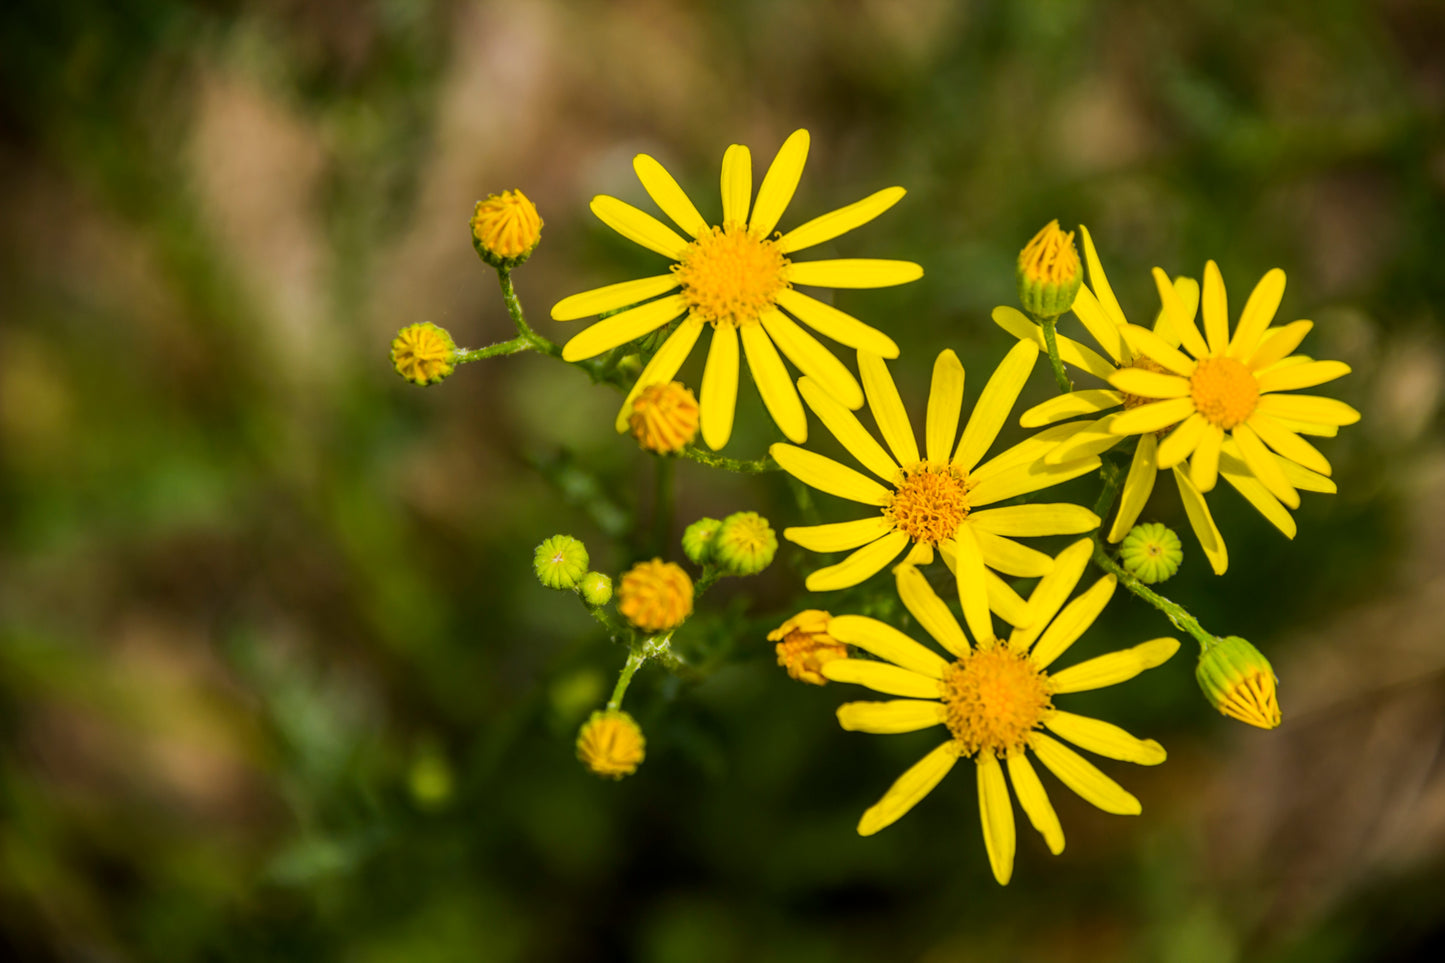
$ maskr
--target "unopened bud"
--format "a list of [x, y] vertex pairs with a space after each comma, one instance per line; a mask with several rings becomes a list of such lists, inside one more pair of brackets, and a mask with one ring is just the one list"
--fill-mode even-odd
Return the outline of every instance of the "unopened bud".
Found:
[[1201, 655], [1196, 670], [1196, 678], [1208, 701], [1226, 715], [1263, 729], [1272, 729], [1279, 725], [1282, 717], [1277, 698], [1277, 681], [1270, 663], [1258, 649], [1243, 638], [1232, 636], [1220, 640]]
[[1056, 317], [1069, 310], [1082, 283], [1082, 271], [1079, 256], [1073, 242], [1073, 232], [1063, 232], [1055, 219], [1035, 235], [1018, 256], [1017, 274], [1020, 300], [1025, 310], [1037, 317]]

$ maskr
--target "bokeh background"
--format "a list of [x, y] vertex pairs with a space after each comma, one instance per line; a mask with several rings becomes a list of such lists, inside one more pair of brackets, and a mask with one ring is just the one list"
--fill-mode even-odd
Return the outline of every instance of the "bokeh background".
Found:
[[[714, 5], [644, 0], [133, 2], [15, 0], [0, 18], [0, 952], [20, 960], [674, 961], [993, 960], [1413, 960], [1445, 945], [1445, 451], [1441, 430], [1445, 286], [1445, 8], [1428, 0], [1149, 3], [742, 0]], [[682, 679], [644, 668], [627, 699], [650, 739], [645, 767], [621, 784], [596, 781], [572, 758], [575, 727], [609, 690], [622, 656], [575, 605], [531, 577], [531, 547], [558, 530], [586, 539], [596, 567], [616, 573], [650, 546], [651, 463], [609, 428], [618, 397], [565, 366], [532, 354], [466, 366], [439, 388], [416, 389], [389, 369], [386, 343], [403, 323], [435, 321], [473, 347], [511, 336], [492, 273], [472, 253], [466, 226], [475, 199], [509, 187], [526, 190], [547, 220], [541, 247], [515, 280], [542, 333], [567, 337], [546, 309], [566, 293], [656, 270], [657, 259], [609, 233], [585, 209], [600, 191], [645, 204], [629, 158], [652, 152], [714, 216], [718, 165], [728, 143], [750, 144], [758, 171], [796, 126], [812, 130], [813, 152], [785, 228], [895, 182], [909, 197], [823, 254], [912, 258], [927, 276], [903, 289], [840, 293], [836, 302], [896, 336], [904, 398], [920, 413], [935, 352], [958, 350], [974, 390], [1011, 343], [987, 315], [1013, 298], [1015, 252], [1049, 218], [1090, 225], [1127, 312], [1153, 317], [1152, 265], [1191, 273], [1218, 259], [1235, 307], [1270, 266], [1290, 275], [1282, 314], [1317, 322], [1304, 350], [1354, 366], [1333, 389], [1365, 418], [1322, 446], [1336, 466], [1339, 495], [1306, 495], [1291, 544], [1224, 485], [1211, 499], [1233, 559], [1226, 577], [1210, 575], [1165, 485], [1148, 514], [1184, 534], [1186, 569], [1168, 588], [1215, 632], [1248, 636], [1275, 661], [1286, 722], [1268, 734], [1222, 719], [1197, 696], [1190, 649], [1140, 680], [1070, 702], [1166, 743], [1172, 758], [1156, 770], [1105, 763], [1145, 804], [1140, 818], [1106, 816], [1051, 783], [1069, 845], [1057, 859], [1024, 827], [1013, 884], [1000, 889], [987, 872], [972, 781], [955, 775], [895, 828], [860, 840], [854, 822], [932, 738], [842, 733], [832, 711], [849, 693], [787, 680], [762, 634], [799, 606], [851, 604], [801, 593], [809, 559], [787, 548], [764, 577], [721, 585], [690, 629], [697, 671]], [[675, 528], [702, 514], [757, 508], [782, 528], [799, 517], [783, 480], [720, 475], [683, 463]], [[1158, 615], [1123, 593], [1074, 653], [1082, 658], [1169, 631]], [[773, 437], [746, 377], [731, 456], [757, 457]], [[1040, 365], [1026, 401], [1054, 390]]]

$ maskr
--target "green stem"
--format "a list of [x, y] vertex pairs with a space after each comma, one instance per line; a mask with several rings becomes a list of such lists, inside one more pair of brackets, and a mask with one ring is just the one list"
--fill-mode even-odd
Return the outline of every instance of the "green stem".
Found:
[[646, 661], [648, 657], [641, 645], [630, 649], [627, 660], [620, 673], [612, 695], [607, 704], [607, 710], [612, 711], [619, 710], [623, 698], [636, 672]]
[[694, 600], [701, 597], [709, 588], [723, 577], [724, 573], [719, 566], [709, 563], [704, 566], [703, 571], [694, 584]]
[[1043, 332], [1047, 352], [1056, 382], [1061, 392], [1066, 394], [1073, 391], [1073, 385], [1064, 368], [1058, 352], [1055, 329], [1058, 316], [1052, 316], [1039, 319]]
[[766, 473], [780, 470], [780, 466], [768, 454], [758, 459], [748, 461], [733, 459], [709, 453], [693, 445], [688, 445], [677, 452], [680, 456], [704, 465], [738, 473]]
[[675, 654], [670, 648], [671, 631], [661, 636], [651, 636], [631, 646], [627, 660], [620, 673], [612, 695], [607, 705], [608, 710], [614, 711], [620, 708], [624, 696], [637, 670], [649, 660], [656, 661], [672, 671], [677, 671], [686, 667], [682, 659]]

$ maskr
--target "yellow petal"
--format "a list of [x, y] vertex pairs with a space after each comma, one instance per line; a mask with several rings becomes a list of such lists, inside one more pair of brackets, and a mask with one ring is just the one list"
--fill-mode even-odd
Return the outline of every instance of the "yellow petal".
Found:
[[1117, 584], [1117, 579], [1111, 574], [1101, 578], [1085, 592], [1068, 604], [1053, 621], [1030, 653], [1031, 661], [1041, 669], [1045, 669], [1062, 654], [1091, 626], [1113, 595]]
[[944, 602], [935, 592], [925, 576], [915, 565], [903, 564], [895, 568], [896, 586], [901, 599], [909, 611], [924, 629], [949, 652], [961, 658], [969, 654], [970, 647], [964, 632]]
[[[1174, 279], [1173, 286], [1180, 303], [1188, 320], [1193, 323], [1198, 310], [1200, 299], [1200, 287], [1198, 282], [1191, 278], [1179, 276]], [[1182, 341], [1169, 323], [1163, 306], [1156, 315], [1155, 322], [1152, 330], [1173, 347], [1178, 347]]]
[[1190, 478], [1201, 493], [1207, 493], [1216, 486], [1219, 456], [1225, 434], [1222, 428], [1211, 424], [1206, 427], [1194, 451], [1190, 464]]
[[784, 288], [777, 294], [777, 303], [821, 334], [856, 350], [867, 351], [888, 359], [897, 357], [900, 350], [893, 340], [876, 329], [839, 310], [796, 289]]
[[968, 494], [970, 505], [980, 507], [1055, 485], [1095, 470], [1101, 465], [1098, 457], [1078, 460], [1057, 466], [1048, 465], [1040, 461], [1018, 468], [1009, 469], [980, 481]]
[[1296, 349], [1313, 327], [1312, 321], [1298, 320], [1278, 328], [1272, 329], [1263, 337], [1257, 349], [1246, 359], [1251, 370], [1258, 371], [1270, 366], [1283, 359]]
[[1338, 490], [1336, 484], [1328, 477], [1304, 467], [1292, 461], [1285, 459], [1278, 459], [1278, 464], [1286, 479], [1293, 488], [1300, 490], [1327, 493], [1334, 493]]
[[897, 821], [925, 797], [948, 774], [959, 758], [954, 742], [948, 741], [939, 746], [904, 773], [885, 794], [880, 801], [864, 813], [856, 829], [860, 836], [870, 836]]
[[1206, 263], [1203, 287], [1204, 321], [1208, 340], [1209, 354], [1220, 357], [1227, 351], [1229, 343], [1227, 295], [1219, 269], [1214, 261], [1210, 260]]
[[1261, 393], [1301, 389], [1312, 387], [1334, 380], [1351, 372], [1350, 366], [1340, 361], [1314, 361], [1298, 365], [1261, 372], [1258, 376], [1259, 388]]
[[1330, 463], [1315, 447], [1268, 415], [1255, 412], [1246, 423], [1254, 430], [1261, 440], [1281, 456], [1327, 476], [1333, 473]]
[[633, 165], [635, 172], [649, 195], [662, 211], [687, 233], [694, 238], [710, 231], [710, 227], [680, 186], [658, 161], [646, 154], [639, 154], [634, 157]]
[[1286, 479], [1280, 467], [1277, 457], [1269, 451], [1247, 424], [1240, 424], [1233, 429], [1232, 436], [1242, 457], [1252, 472], [1276, 498], [1290, 508], [1299, 508], [1299, 495]]
[[1123, 815], [1135, 815], [1143, 810], [1136, 798], [1082, 757], [1056, 740], [1042, 733], [1035, 733], [1030, 736], [1030, 746], [1045, 766], [1067, 786], [1085, 800], [1106, 812]]
[[1019, 342], [1010, 350], [989, 379], [964, 430], [962, 438], [953, 457], [953, 464], [965, 471], [971, 471], [993, 443], [1034, 367], [1038, 354], [1038, 348], [1031, 342]]
[[569, 340], [563, 349], [563, 359], [570, 362], [580, 361], [636, 339], [671, 321], [687, 310], [687, 303], [681, 295], [672, 295], [655, 300], [596, 322]]
[[1111, 385], [1120, 391], [1144, 397], [1165, 399], [1185, 397], [1190, 394], [1190, 383], [1188, 379], [1175, 375], [1157, 373], [1140, 368], [1123, 368], [1116, 372], [1108, 379]]
[[887, 504], [892, 494], [889, 490], [858, 472], [822, 455], [790, 445], [779, 443], [770, 446], [771, 455], [785, 471], [814, 488], [846, 499], [880, 507]]
[[[1184, 348], [1196, 358], [1207, 357], [1211, 351], [1185, 307], [1168, 275], [1161, 268], [1155, 267], [1152, 274], [1163, 305], [1164, 312], [1171, 329], [1179, 338]], [[1206, 265], [1205, 284], [1206, 293], [1204, 304], [1206, 325], [1210, 323], [1209, 272], [1212, 261]]]
[[1108, 541], [1116, 543], [1122, 540], [1133, 527], [1151, 493], [1157, 473], [1157, 438], [1151, 433], [1141, 436], [1131, 462], [1131, 466], [1123, 486], [1119, 510], [1107, 537]]
[[892, 531], [892, 525], [881, 515], [874, 515], [859, 520], [810, 526], [786, 528], [783, 533], [785, 539], [807, 550], [815, 552], [828, 552], [851, 551], [882, 537]]
[[940, 681], [902, 668], [872, 660], [850, 659], [835, 659], [823, 664], [820, 671], [828, 680], [863, 685], [883, 694], [896, 695], [914, 699], [938, 699], [940, 695]]
[[780, 251], [785, 254], [793, 253], [830, 240], [869, 222], [898, 202], [906, 193], [905, 189], [896, 186], [881, 190], [859, 201], [815, 218], [782, 236], [777, 243]]
[[832, 619], [829, 624], [829, 634], [838, 641], [853, 645], [896, 665], [934, 679], [941, 679], [948, 662], [899, 630], [875, 619], [854, 615], [843, 615]]
[[645, 301], [676, 288], [680, 283], [676, 274], [671, 273], [663, 275], [618, 283], [566, 297], [551, 308], [551, 319], [558, 321], [569, 321], [615, 310]]
[[[1231, 485], [1272, 524], [1289, 538], [1293, 539], [1297, 533], [1297, 525], [1288, 510], [1250, 473], [1241, 460], [1227, 458], [1220, 458], [1220, 475]], [[1237, 470], [1229, 470], [1230, 465], [1238, 465]]]
[[837, 717], [842, 728], [846, 730], [882, 734], [893, 734], [917, 731], [943, 723], [945, 710], [941, 702], [901, 699], [878, 702], [856, 702], [842, 704], [837, 710]]
[[730, 437], [734, 417], [738, 379], [738, 341], [736, 328], [730, 325], [715, 325], [701, 386], [700, 407], [701, 432], [705, 442], [715, 451], [726, 445]]
[[1136, 646], [1097, 657], [1052, 674], [1051, 679], [1056, 694], [1085, 691], [1111, 686], [1131, 679], [1143, 671], [1162, 664], [1178, 651], [1179, 643], [1174, 638], [1159, 638]]
[[1282, 270], [1275, 268], [1266, 273], [1252, 292], [1244, 308], [1229, 347], [1228, 356], [1236, 358], [1249, 358], [1255, 353], [1262, 336], [1270, 324], [1281, 302], [1286, 283], [1286, 276]]
[[971, 513], [968, 520], [978, 530], [1009, 537], [1026, 537], [1062, 534], [1077, 534], [1094, 530], [1100, 523], [1099, 517], [1082, 506], [1066, 503], [1028, 504], [985, 509]]
[[1099, 301], [1088, 285], [1080, 287], [1071, 309], [1096, 341], [1116, 365], [1129, 363], [1134, 355], [1123, 339], [1120, 329], [1123, 322], [1114, 319]]
[[1190, 524], [1215, 574], [1222, 575], [1227, 570], [1228, 560], [1227, 550], [1219, 530], [1212, 517], [1203, 494], [1198, 490], [1185, 472], [1177, 465], [1172, 471]]
[[1062, 852], [1065, 844], [1061, 826], [1055, 812], [1035, 771], [1024, 753], [1017, 753], [1008, 757], [1007, 762], [1009, 776], [1020, 803], [1034, 828], [1042, 835], [1050, 851], [1056, 855]]
[[999, 453], [971, 471], [970, 477], [974, 484], [998, 476], [1012, 469], [1025, 467], [1035, 462], [1072, 438], [1078, 433], [1088, 427], [1088, 422], [1051, 426]]
[[1187, 418], [1195, 412], [1193, 398], [1184, 397], [1155, 402], [1137, 407], [1117, 415], [1111, 423], [1110, 430], [1117, 435], [1141, 434], [1158, 431], [1171, 426]]
[[1016, 840], [1012, 806], [1002, 768], [992, 752], [984, 752], [977, 757], [979, 807], [986, 849], [995, 878], [1003, 886], [1011, 879]]
[[[1063, 362], [1082, 369], [1101, 379], [1106, 379], [1115, 369], [1116, 365], [1091, 349], [1065, 336], [1056, 334], [1056, 347]], [[992, 311], [992, 319], [1004, 330], [1019, 339], [1033, 342], [1041, 351], [1047, 350], [1041, 327], [1013, 307], [999, 306]]]
[[1193, 373], [1196, 363], [1154, 332], [1140, 326], [1128, 325], [1120, 329], [1125, 340], [1136, 354], [1142, 354], [1152, 359], [1173, 373], [1187, 378]]
[[751, 163], [750, 152], [746, 146], [733, 144], [726, 150], [723, 160], [720, 179], [724, 224], [743, 224], [747, 222], [751, 197]]
[[597, 195], [591, 201], [590, 208], [597, 217], [619, 234], [635, 243], [675, 260], [679, 260], [686, 250], [688, 242], [654, 217], [619, 199], [606, 195]]
[[961, 606], [970, 634], [981, 646], [987, 644], [996, 637], [989, 612], [985, 564], [980, 547], [971, 527], [966, 523], [959, 527], [950, 545], [954, 558], [954, 568]]
[[802, 406], [792, 380], [776, 350], [761, 325], [750, 324], [740, 327], [740, 333], [747, 362], [765, 406], [777, 426], [790, 441], [801, 443], [807, 439], [807, 422]]
[[1359, 412], [1348, 405], [1335, 399], [1317, 396], [1271, 394], [1261, 396], [1256, 410], [1274, 417], [1318, 424], [1341, 426], [1353, 424], [1360, 420]]
[[799, 381], [799, 389], [805, 401], [826, 427], [853, 457], [884, 481], [893, 484], [899, 477], [899, 467], [851, 412], [808, 376]]
[[1156, 765], [1165, 761], [1167, 754], [1161, 744], [1154, 740], [1143, 740], [1112, 724], [1088, 717], [1054, 709], [1044, 720], [1045, 726], [1058, 735], [1084, 749], [1105, 757], [1145, 765]]
[[763, 312], [760, 319], [764, 329], [787, 358], [806, 375], [816, 381], [830, 394], [846, 407], [856, 410], [862, 406], [864, 400], [861, 388], [849, 370], [826, 348], [790, 318], [774, 308]]
[[1086, 415], [1092, 415], [1120, 405], [1124, 401], [1120, 391], [1090, 389], [1070, 392], [1049, 400], [1026, 410], [1020, 418], [1019, 424], [1025, 428], [1041, 427], [1065, 419]]
[[898, 463], [904, 466], [912, 466], [920, 460], [916, 440], [901, 398], [884, 361], [879, 356], [859, 351], [858, 360], [864, 391], [880, 431]]
[[799, 129], [788, 137], [778, 151], [762, 182], [749, 224], [749, 231], [754, 237], [765, 238], [771, 234], [793, 197], [807, 158], [810, 141], [808, 130]]
[[880, 259], [831, 259], [805, 262], [791, 262], [786, 269], [787, 279], [796, 284], [835, 288], [875, 288], [893, 286], [917, 280], [923, 276], [922, 267], [914, 262]]
[[650, 385], [667, 382], [672, 379], [693, 348], [704, 326], [704, 322], [697, 318], [689, 316], [671, 334], [646, 365], [626, 397], [615, 422], [615, 429], [620, 433], [627, 430], [633, 401], [642, 390]]
[[1083, 243], [1086, 263], [1088, 267], [1089, 286], [1116, 326], [1127, 324], [1126, 320], [1104, 272], [1090, 233], [1085, 226], [1079, 225]]
[[1157, 464], [1160, 469], [1171, 468], [1188, 458], [1213, 426], [1200, 414], [1196, 413], [1188, 418], [1172, 431], [1159, 446], [1157, 457]]
[[926, 449], [928, 461], [941, 465], [948, 460], [956, 439], [962, 404], [965, 379], [965, 370], [953, 350], [944, 350], [938, 356], [934, 364], [926, 417]]
[[857, 585], [880, 571], [895, 559], [908, 543], [908, 536], [900, 532], [892, 532], [873, 542], [858, 549], [841, 562], [813, 572], [805, 581], [805, 587], [810, 591], [832, 591]]
[[1006, 575], [1026, 578], [1039, 577], [1052, 570], [1053, 561], [1048, 555], [1004, 537], [999, 536], [977, 527], [971, 517], [967, 523], [977, 539], [986, 566]]
[[1032, 608], [1012, 587], [991, 570], [985, 569], [985, 580], [989, 609], [1011, 626], [1031, 625], [1035, 620]]
[[1110, 430], [1114, 420], [1123, 412], [1115, 410], [1092, 422], [1075, 423], [1078, 427], [1072, 437], [1062, 442], [1043, 456], [1046, 465], [1055, 466], [1099, 455], [1117, 446], [1126, 440], [1125, 436], [1115, 434]]

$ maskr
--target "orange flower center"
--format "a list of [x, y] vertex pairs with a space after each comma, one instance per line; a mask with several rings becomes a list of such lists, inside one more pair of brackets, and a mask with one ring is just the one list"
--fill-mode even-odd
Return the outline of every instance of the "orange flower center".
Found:
[[1013, 652], [1001, 646], [976, 651], [946, 667], [941, 684], [942, 697], [946, 711], [945, 722], [965, 756], [988, 750], [1001, 757], [1023, 750], [1029, 733], [1040, 725], [1045, 714], [1052, 709], [1050, 686], [1046, 675], [1034, 667], [1025, 655]]
[[1248, 368], [1238, 360], [1226, 357], [1217, 357], [1200, 360], [1191, 378], [1191, 394], [1196, 410], [1212, 423], [1226, 430], [1233, 428], [1247, 419], [1256, 407], [1259, 399], [1258, 382]]
[[730, 223], [723, 227], [713, 227], [690, 244], [680, 260], [673, 268], [681, 282], [681, 291], [693, 314], [714, 325], [726, 323], [736, 325], [757, 323], [762, 313], [774, 305], [778, 293], [789, 286], [786, 276], [788, 262], [773, 240], [755, 238], [740, 224]]
[[950, 465], [940, 466], [921, 463], [903, 470], [903, 476], [883, 514], [896, 531], [904, 532], [915, 542], [935, 545], [953, 536], [969, 511], [967, 492], [969, 487], [966, 474]]

